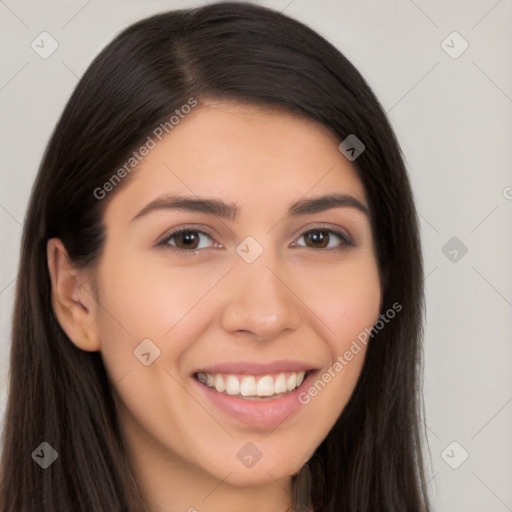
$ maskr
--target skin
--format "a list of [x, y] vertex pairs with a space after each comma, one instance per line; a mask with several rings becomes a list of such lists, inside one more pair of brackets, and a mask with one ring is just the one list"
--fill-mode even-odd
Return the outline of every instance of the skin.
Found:
[[[293, 218], [285, 216], [291, 202], [334, 192], [349, 194], [368, 206], [363, 187], [351, 163], [338, 151], [339, 140], [322, 126], [310, 120], [276, 109], [213, 101], [197, 106], [156, 146], [108, 200], [104, 218], [107, 234], [104, 249], [94, 268], [78, 269], [72, 265], [60, 240], [53, 239], [48, 242], [48, 258], [53, 288], [53, 306], [58, 319], [73, 343], [84, 350], [101, 352], [113, 390], [122, 430], [139, 484], [155, 512], [198, 510], [202, 512], [258, 511], [283, 512], [290, 505], [291, 477], [307, 461], [335, 423], [351, 395], [364, 362], [365, 346], [308, 405], [274, 429], [242, 425], [200, 393], [191, 373], [199, 367], [244, 359], [262, 362], [290, 358], [309, 362], [323, 374], [363, 330], [372, 326], [379, 317], [381, 290], [369, 219], [362, 211], [346, 206]], [[239, 219], [229, 220], [202, 213], [161, 209], [131, 221], [142, 208], [165, 192], [218, 198], [240, 206]], [[198, 254], [180, 254], [157, 244], [172, 228], [190, 225], [211, 235], [201, 235]], [[356, 246], [345, 246], [335, 234], [329, 234], [329, 249], [303, 235], [310, 229], [325, 227], [349, 234]], [[249, 265], [234, 250], [249, 235], [263, 247], [263, 253]], [[132, 352], [147, 337], [160, 349], [160, 356], [145, 367]], [[255, 466], [247, 469], [235, 455], [249, 441], [264, 454]], [[167, 243], [186, 252], [187, 246], [179, 236]]]

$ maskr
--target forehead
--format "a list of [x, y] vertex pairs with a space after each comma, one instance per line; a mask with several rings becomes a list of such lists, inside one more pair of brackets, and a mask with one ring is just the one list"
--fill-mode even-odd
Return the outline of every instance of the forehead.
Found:
[[182, 119], [160, 140], [155, 139], [153, 147], [129, 175], [125, 184], [113, 198], [106, 211], [106, 217], [112, 209], [125, 217], [161, 194], [170, 193], [204, 196], [216, 196], [248, 208], [284, 208], [301, 197], [335, 192], [349, 194], [365, 203], [364, 189], [353, 166], [338, 150], [339, 140], [325, 127], [302, 116], [279, 109], [221, 101], [217, 101], [198, 106]]

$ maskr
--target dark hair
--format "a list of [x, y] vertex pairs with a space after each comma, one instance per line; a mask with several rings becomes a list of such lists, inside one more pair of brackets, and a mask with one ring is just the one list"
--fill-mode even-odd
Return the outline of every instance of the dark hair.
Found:
[[[338, 50], [306, 25], [272, 10], [245, 3], [220, 3], [199, 8], [162, 13], [138, 22], [124, 30], [94, 59], [75, 89], [49, 141], [32, 193], [24, 228], [14, 310], [9, 385], [0, 479], [0, 511], [132, 511], [148, 510], [134, 478], [119, 429], [109, 383], [99, 352], [81, 351], [68, 339], [53, 314], [46, 248], [49, 237], [60, 237], [72, 261], [81, 266], [92, 266], [100, 255], [105, 234], [101, 219], [108, 200], [98, 200], [93, 191], [102, 187], [152, 130], [190, 100], [223, 99], [267, 107], [279, 107], [314, 120], [328, 128], [341, 141], [354, 133], [366, 149], [353, 163], [367, 195], [382, 287], [381, 314], [399, 303], [403, 311], [370, 339], [364, 364], [352, 396], [337, 421], [307, 464], [312, 475], [310, 497], [315, 512], [354, 511], [429, 511], [422, 446], [424, 433], [421, 381], [422, 366], [423, 274], [417, 215], [399, 144], [382, 108], [364, 78]], [[43, 440], [59, 451], [59, 462], [42, 471], [30, 456]]]

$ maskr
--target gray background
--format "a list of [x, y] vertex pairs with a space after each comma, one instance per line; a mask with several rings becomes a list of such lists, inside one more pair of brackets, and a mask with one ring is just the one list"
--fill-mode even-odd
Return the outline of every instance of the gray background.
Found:
[[[512, 319], [511, 238], [512, 182], [511, 170], [512, 44], [512, 0], [450, 1], [403, 0], [381, 2], [277, 0], [260, 2], [307, 23], [338, 47], [362, 73], [387, 111], [406, 157], [421, 220], [427, 296], [427, 319], [425, 331], [425, 397], [429, 444], [432, 455], [429, 489], [437, 511], [512, 511], [512, 371]], [[0, 276], [0, 409], [5, 409], [10, 324], [22, 223], [31, 187], [47, 140], [73, 88], [91, 60], [119, 31], [136, 20], [164, 10], [203, 5], [203, 1], [111, 1], [89, 0], [52, 2], [0, 0], [0, 29], [3, 37], [0, 71], [1, 139], [0, 212], [1, 261]], [[47, 60], [42, 58], [30, 47], [33, 40], [42, 47], [40, 33], [47, 30], [60, 46]], [[463, 40], [449, 34], [456, 30], [470, 46], [457, 58], [450, 57], [462, 49]]]

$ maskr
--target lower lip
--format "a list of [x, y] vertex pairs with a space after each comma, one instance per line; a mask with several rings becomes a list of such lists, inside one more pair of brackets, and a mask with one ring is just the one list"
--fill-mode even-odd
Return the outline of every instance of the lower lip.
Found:
[[311, 372], [299, 387], [283, 396], [269, 400], [247, 400], [218, 391], [203, 384], [194, 377], [192, 377], [194, 381], [204, 394], [209, 399], [218, 407], [242, 424], [264, 428], [275, 428], [280, 424], [292, 418], [303, 405], [298, 398], [299, 393], [308, 387], [311, 380], [316, 372]]

